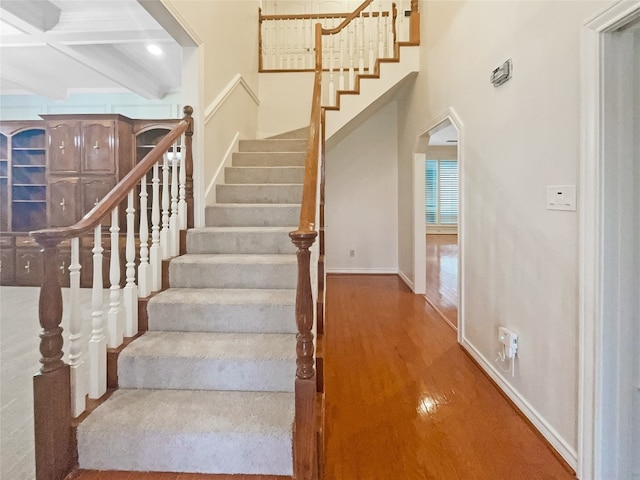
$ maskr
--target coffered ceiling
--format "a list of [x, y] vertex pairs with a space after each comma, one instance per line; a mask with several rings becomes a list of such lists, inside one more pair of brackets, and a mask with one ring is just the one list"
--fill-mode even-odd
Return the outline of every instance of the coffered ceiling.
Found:
[[[176, 34], [175, 24], [170, 35], [157, 20], [160, 2], [156, 0], [0, 0], [0, 94], [31, 93], [57, 100], [65, 99], [70, 93], [103, 92], [132, 92], [149, 99], [160, 99], [168, 93], [179, 91], [181, 84], [181, 58], [184, 35]], [[154, 55], [148, 51], [148, 45], [156, 45], [162, 52]], [[179, 37], [181, 45], [174, 39]], [[155, 18], [148, 11], [154, 12]]]

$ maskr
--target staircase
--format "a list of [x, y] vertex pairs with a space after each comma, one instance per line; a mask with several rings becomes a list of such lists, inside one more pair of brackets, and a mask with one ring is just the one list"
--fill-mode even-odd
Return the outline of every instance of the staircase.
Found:
[[240, 152], [233, 155], [233, 166], [225, 170], [225, 183], [217, 187], [217, 204], [206, 208], [206, 227], [190, 230], [187, 235], [187, 254], [171, 260], [169, 270], [169, 289], [153, 297], [148, 305], [149, 331], [124, 348], [118, 359], [118, 389], [77, 427], [79, 465], [80, 469], [248, 474], [292, 475], [292, 433], [296, 350], [294, 304], [297, 271], [295, 249], [288, 236], [298, 222], [306, 147], [306, 139], [279, 139], [240, 141]]

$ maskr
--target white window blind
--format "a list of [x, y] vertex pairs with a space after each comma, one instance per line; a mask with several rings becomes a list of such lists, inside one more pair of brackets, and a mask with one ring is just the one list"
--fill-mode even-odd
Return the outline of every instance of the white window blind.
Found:
[[457, 161], [451, 160], [426, 160], [425, 165], [425, 177], [426, 225], [456, 225], [458, 221], [458, 176]]

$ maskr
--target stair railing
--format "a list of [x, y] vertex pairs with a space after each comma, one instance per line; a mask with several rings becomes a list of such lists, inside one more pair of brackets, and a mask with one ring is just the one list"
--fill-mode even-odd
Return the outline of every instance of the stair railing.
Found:
[[[259, 10], [259, 68], [261, 72], [315, 71], [314, 55], [313, 22], [321, 23], [324, 31], [333, 33], [322, 46], [324, 75], [323, 80], [326, 92], [322, 105], [335, 106], [335, 91], [357, 91], [357, 76], [375, 75], [378, 59], [392, 59], [398, 56], [397, 43], [419, 44], [419, 16], [417, 0], [410, 1], [410, 10], [404, 10], [409, 6], [407, 0], [396, 0], [400, 5], [400, 16], [396, 4], [389, 0], [374, 0], [354, 18], [351, 13], [264, 14]], [[346, 18], [351, 18], [344, 27], [340, 27]]]
[[[107, 352], [119, 347], [138, 334], [138, 301], [161, 289], [162, 261], [179, 254], [181, 231], [194, 225], [193, 201], [192, 108], [186, 105], [183, 119], [89, 212], [73, 226], [40, 230], [30, 233], [42, 247], [44, 273], [39, 301], [41, 369], [34, 377], [34, 404], [36, 480], [62, 480], [72, 471], [78, 459], [72, 418], [81, 416], [87, 408], [87, 398], [99, 401], [107, 392]], [[64, 310], [69, 313], [68, 364], [63, 360], [63, 298], [60, 284], [59, 247], [69, 243], [71, 250], [69, 301]], [[92, 309], [90, 326], [82, 317], [80, 305], [80, 274], [82, 267], [93, 273], [91, 298]], [[102, 240], [106, 234], [111, 248], [107, 281], [109, 285], [108, 305], [103, 305], [103, 261], [105, 254]], [[82, 266], [81, 244], [93, 238], [92, 258]], [[121, 267], [121, 227], [125, 229], [124, 276]], [[151, 195], [151, 218], [147, 215]], [[119, 217], [123, 212], [126, 220], [121, 222]], [[83, 334], [90, 329], [89, 339]]]
[[[315, 63], [313, 92], [300, 219], [298, 229], [289, 234], [297, 250], [298, 274], [295, 311], [297, 328], [297, 364], [295, 384], [295, 414], [293, 444], [294, 476], [295, 480], [316, 480], [321, 478], [323, 447], [321, 417], [316, 410], [316, 394], [323, 391], [322, 374], [318, 380], [313, 330], [315, 325], [317, 333], [321, 335], [324, 329], [324, 293], [325, 280], [324, 257], [324, 173], [325, 135], [324, 130], [325, 109], [321, 106], [323, 74], [323, 35], [331, 45], [333, 35], [339, 35], [370, 6], [373, 0], [366, 0], [338, 25], [329, 29], [323, 28], [321, 23], [316, 23], [314, 39]], [[316, 301], [314, 305], [314, 289], [312, 285], [312, 246], [320, 233], [317, 269], [317, 282]]]

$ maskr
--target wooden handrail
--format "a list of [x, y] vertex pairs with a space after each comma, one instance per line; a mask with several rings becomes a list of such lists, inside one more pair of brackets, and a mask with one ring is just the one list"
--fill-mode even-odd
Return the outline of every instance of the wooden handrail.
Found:
[[[37, 230], [29, 233], [41, 244], [56, 244], [65, 239], [77, 237], [90, 231], [100, 224], [103, 219], [126, 198], [128, 194], [141, 180], [154, 165], [182, 134], [192, 134], [192, 107], [185, 105], [184, 110], [185, 116], [135, 167], [131, 169], [115, 187], [108, 193], [78, 222], [72, 226]], [[187, 174], [190, 178], [188, 165], [193, 160], [186, 157]]]
[[359, 16], [360, 14], [373, 0], [365, 0], [359, 7], [346, 17], [344, 21], [340, 23], [337, 27], [330, 29], [322, 29], [322, 34], [329, 35], [338, 33], [355, 18]]

